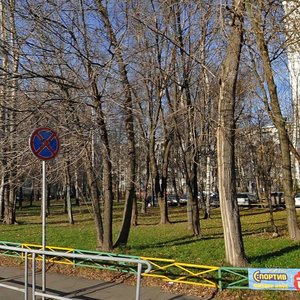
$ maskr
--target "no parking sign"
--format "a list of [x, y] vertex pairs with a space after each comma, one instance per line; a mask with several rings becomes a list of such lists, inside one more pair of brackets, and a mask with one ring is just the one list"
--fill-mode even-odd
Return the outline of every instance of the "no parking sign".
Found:
[[30, 146], [31, 150], [35, 156], [44, 161], [53, 159], [57, 154], [59, 150], [60, 146], [60, 142], [58, 136], [55, 131], [50, 128], [44, 127], [42, 127], [35, 130], [34, 131], [31, 135], [30, 140]]
[[[46, 251], [46, 189], [46, 162], [56, 157], [58, 153], [60, 146], [60, 142], [58, 136], [55, 131], [50, 128], [46, 127], [37, 128], [31, 135], [29, 142], [30, 148], [33, 154], [42, 161], [42, 250]], [[45, 293], [46, 291], [46, 260], [45, 255], [41, 255], [43, 256], [42, 267], [42, 292]]]

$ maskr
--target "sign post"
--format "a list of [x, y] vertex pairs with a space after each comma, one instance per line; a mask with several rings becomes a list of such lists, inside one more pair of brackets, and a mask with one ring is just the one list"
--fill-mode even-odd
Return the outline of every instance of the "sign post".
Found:
[[[46, 199], [46, 165], [45, 161], [42, 161], [42, 250], [45, 251], [46, 249]], [[43, 255], [42, 264], [42, 293], [46, 292], [46, 262], [45, 255]]]
[[[32, 153], [38, 158], [42, 161], [42, 250], [45, 251], [46, 249], [46, 161], [53, 159], [57, 154], [59, 150], [60, 146], [60, 142], [58, 137], [56, 133], [51, 129], [46, 127], [42, 127], [37, 129], [31, 134], [29, 142]], [[43, 255], [42, 266], [42, 293], [46, 292], [46, 262], [45, 255]]]

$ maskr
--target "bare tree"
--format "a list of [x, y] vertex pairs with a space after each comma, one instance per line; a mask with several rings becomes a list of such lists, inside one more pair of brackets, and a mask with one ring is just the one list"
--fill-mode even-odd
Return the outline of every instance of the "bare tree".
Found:
[[1, 23], [2, 51], [2, 66], [3, 84], [1, 88], [2, 95], [1, 114], [2, 127], [1, 129], [4, 142], [2, 146], [2, 176], [3, 192], [2, 196], [4, 200], [4, 215], [3, 221], [7, 224], [14, 224], [16, 220], [15, 212], [16, 204], [16, 189], [17, 169], [16, 148], [15, 131], [17, 127], [17, 118], [15, 109], [17, 104], [16, 100], [17, 96], [18, 82], [16, 75], [19, 67], [19, 58], [18, 39], [16, 27], [15, 12], [15, 0], [9, 1], [1, 1], [0, 5]]
[[107, 32], [108, 37], [114, 50], [114, 55], [116, 59], [118, 66], [123, 89], [124, 89], [124, 100], [125, 128], [127, 136], [127, 177], [124, 212], [120, 233], [114, 246], [126, 245], [129, 237], [131, 217], [132, 215], [133, 203], [135, 200], [135, 184], [136, 176], [135, 172], [136, 166], [135, 141], [134, 128], [133, 105], [131, 86], [128, 77], [125, 62], [123, 58], [121, 47], [114, 30], [109, 17], [108, 11], [101, 0], [96, 0], [97, 6]]
[[167, 32], [169, 28], [170, 15], [165, 15], [164, 5], [152, 1], [144, 4], [144, 10], [148, 11], [148, 14], [140, 15], [140, 11], [134, 14], [134, 18], [138, 33], [137, 44], [140, 50], [138, 64], [139, 74], [141, 74], [140, 80], [142, 89], [138, 89], [136, 97], [137, 99], [141, 98], [138, 104], [138, 108], [143, 117], [147, 117], [139, 125], [143, 127], [144, 135], [144, 140], [148, 154], [152, 189], [151, 193], [158, 202], [160, 210], [160, 223], [165, 224], [169, 223], [167, 200], [167, 189], [169, 170], [169, 159], [171, 147], [173, 142], [172, 135], [172, 126], [169, 122], [170, 118], [168, 117], [170, 112], [166, 107], [168, 105], [166, 99], [168, 81], [172, 73], [172, 67], [170, 63], [173, 59], [174, 49], [164, 35], [159, 32]]
[[218, 182], [221, 212], [224, 236], [226, 258], [227, 262], [234, 266], [245, 266], [247, 262], [245, 254], [240, 221], [239, 211], [236, 199], [235, 155], [234, 149], [235, 141], [235, 116], [234, 118], [236, 95], [236, 87], [237, 79], [243, 35], [244, 11], [244, 1], [235, 0], [230, 8], [230, 16], [228, 25], [226, 54], [220, 74], [219, 116], [217, 134], [218, 171]]
[[300, 231], [297, 222], [297, 217], [293, 189], [292, 167], [291, 163], [290, 142], [286, 121], [281, 111], [276, 84], [274, 78], [271, 59], [269, 51], [268, 43], [265, 37], [264, 26], [265, 22], [267, 21], [263, 16], [264, 11], [272, 9], [269, 5], [263, 1], [252, 1], [247, 5], [247, 9], [251, 22], [252, 29], [256, 37], [262, 64], [263, 75], [261, 77], [257, 70], [256, 71], [257, 78], [262, 92], [266, 110], [268, 112], [271, 119], [278, 132], [280, 144], [283, 181], [283, 187], [285, 198], [289, 234], [291, 239], [300, 240]]
[[[177, 3], [174, 7], [174, 20], [176, 31], [176, 40], [179, 46], [179, 50], [180, 68], [178, 77], [182, 79], [179, 90], [180, 94], [179, 98], [182, 102], [181, 104], [186, 111], [186, 129], [184, 143], [184, 161], [188, 199], [188, 214], [189, 226], [193, 231], [194, 235], [199, 236], [200, 234], [200, 221], [199, 216], [198, 193], [197, 171], [198, 165], [197, 133], [195, 123], [195, 109], [192, 100], [190, 81], [191, 79], [191, 57], [186, 55], [183, 33], [181, 15], [182, 14], [180, 5]], [[191, 47], [191, 45], [188, 41], [188, 46]], [[191, 49], [187, 50], [190, 52]]]

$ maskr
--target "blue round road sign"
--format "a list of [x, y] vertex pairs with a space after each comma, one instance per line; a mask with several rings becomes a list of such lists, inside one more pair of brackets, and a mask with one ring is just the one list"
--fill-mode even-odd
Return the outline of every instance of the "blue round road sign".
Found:
[[35, 156], [42, 160], [50, 160], [54, 158], [57, 154], [59, 150], [60, 146], [60, 142], [56, 132], [51, 129], [46, 127], [42, 127], [35, 130], [32, 134], [30, 138], [30, 146], [31, 150]]

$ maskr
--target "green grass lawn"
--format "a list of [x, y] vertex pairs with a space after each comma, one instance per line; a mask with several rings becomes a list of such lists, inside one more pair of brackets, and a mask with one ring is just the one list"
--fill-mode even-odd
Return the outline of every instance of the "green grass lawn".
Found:
[[[220, 212], [218, 208], [212, 210], [211, 219], [201, 219], [201, 237], [195, 238], [187, 229], [186, 207], [170, 207], [169, 214], [171, 224], [165, 225], [159, 225], [159, 212], [157, 207], [151, 207], [145, 215], [140, 214], [138, 218], [139, 225], [131, 230], [129, 241], [127, 247], [116, 249], [115, 252], [125, 254], [163, 258], [170, 258], [180, 262], [208, 265], [223, 266], [227, 265], [224, 261], [224, 245]], [[270, 229], [269, 214], [266, 209], [257, 208], [241, 209], [241, 218], [245, 247], [250, 266], [265, 267], [300, 268], [300, 242], [291, 241], [288, 237], [286, 229], [286, 210], [275, 211], [274, 215], [280, 231], [280, 237], [273, 238]], [[74, 226], [68, 223], [67, 215], [63, 214], [62, 202], [55, 202], [51, 209], [51, 215], [47, 217], [47, 245], [62, 247], [67, 247], [85, 250], [96, 250], [95, 231], [93, 217], [90, 206], [83, 206], [81, 214], [78, 207], [74, 207]], [[39, 202], [32, 207], [27, 207], [17, 211], [17, 220], [20, 225], [0, 225], [0, 241], [41, 244], [41, 235], [42, 229]], [[116, 239], [120, 225], [122, 213], [122, 205], [116, 204], [114, 215], [114, 235]]]

